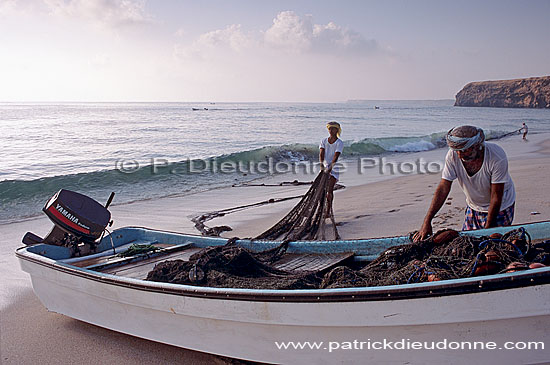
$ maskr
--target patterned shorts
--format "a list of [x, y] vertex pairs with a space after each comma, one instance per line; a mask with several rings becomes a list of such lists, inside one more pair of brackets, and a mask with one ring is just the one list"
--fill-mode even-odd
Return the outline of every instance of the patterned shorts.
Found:
[[[487, 221], [488, 212], [479, 212], [472, 209], [468, 206], [466, 210], [464, 223], [463, 224], [462, 231], [471, 230], [475, 230], [484, 228]], [[513, 220], [515, 203], [509, 207], [499, 212], [496, 218], [496, 226], [507, 226], [511, 225]]]

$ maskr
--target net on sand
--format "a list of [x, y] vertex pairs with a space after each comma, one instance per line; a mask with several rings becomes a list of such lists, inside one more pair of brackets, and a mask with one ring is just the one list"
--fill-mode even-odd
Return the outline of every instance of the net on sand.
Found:
[[297, 205], [284, 217], [271, 228], [256, 237], [256, 239], [285, 240], [308, 240], [325, 239], [325, 218], [330, 218], [333, 227], [335, 239], [339, 239], [339, 235], [336, 226], [332, 209], [327, 209], [327, 194], [330, 174], [321, 171], [312, 184], [310, 188]]

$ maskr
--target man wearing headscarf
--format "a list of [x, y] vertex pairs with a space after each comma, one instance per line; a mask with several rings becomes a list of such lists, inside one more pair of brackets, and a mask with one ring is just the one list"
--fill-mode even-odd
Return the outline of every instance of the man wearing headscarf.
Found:
[[461, 126], [451, 129], [447, 134], [446, 139], [449, 149], [445, 159], [445, 164], [442, 174], [442, 178], [434, 194], [432, 201], [421, 228], [413, 237], [415, 241], [427, 238], [432, 234], [432, 227], [431, 222], [446, 200], [451, 188], [452, 182], [456, 179], [466, 196], [467, 208], [462, 230], [470, 230], [511, 225], [514, 216], [515, 190], [513, 182], [508, 172], [508, 161], [504, 150], [498, 145], [485, 142], [485, 136], [482, 129], [472, 126]]

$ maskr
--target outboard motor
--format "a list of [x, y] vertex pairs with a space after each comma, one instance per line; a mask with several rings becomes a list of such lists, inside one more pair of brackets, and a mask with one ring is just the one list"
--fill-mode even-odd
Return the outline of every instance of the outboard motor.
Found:
[[55, 225], [44, 239], [28, 231], [23, 238], [23, 244], [30, 245], [41, 243], [69, 247], [73, 249], [73, 255], [94, 252], [96, 247], [96, 242], [103, 234], [107, 226], [112, 224], [111, 215], [107, 208], [110, 204], [114, 196], [114, 191], [110, 196], [106, 205], [104, 206], [91, 198], [76, 192], [61, 189], [46, 203], [42, 210], [50, 219]]

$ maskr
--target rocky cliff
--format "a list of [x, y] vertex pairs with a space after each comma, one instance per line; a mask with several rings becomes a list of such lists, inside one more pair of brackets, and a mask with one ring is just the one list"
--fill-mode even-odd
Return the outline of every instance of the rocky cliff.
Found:
[[467, 84], [456, 96], [455, 106], [503, 107], [520, 108], [550, 108], [550, 76], [544, 76], [522, 79], [475, 82]]

